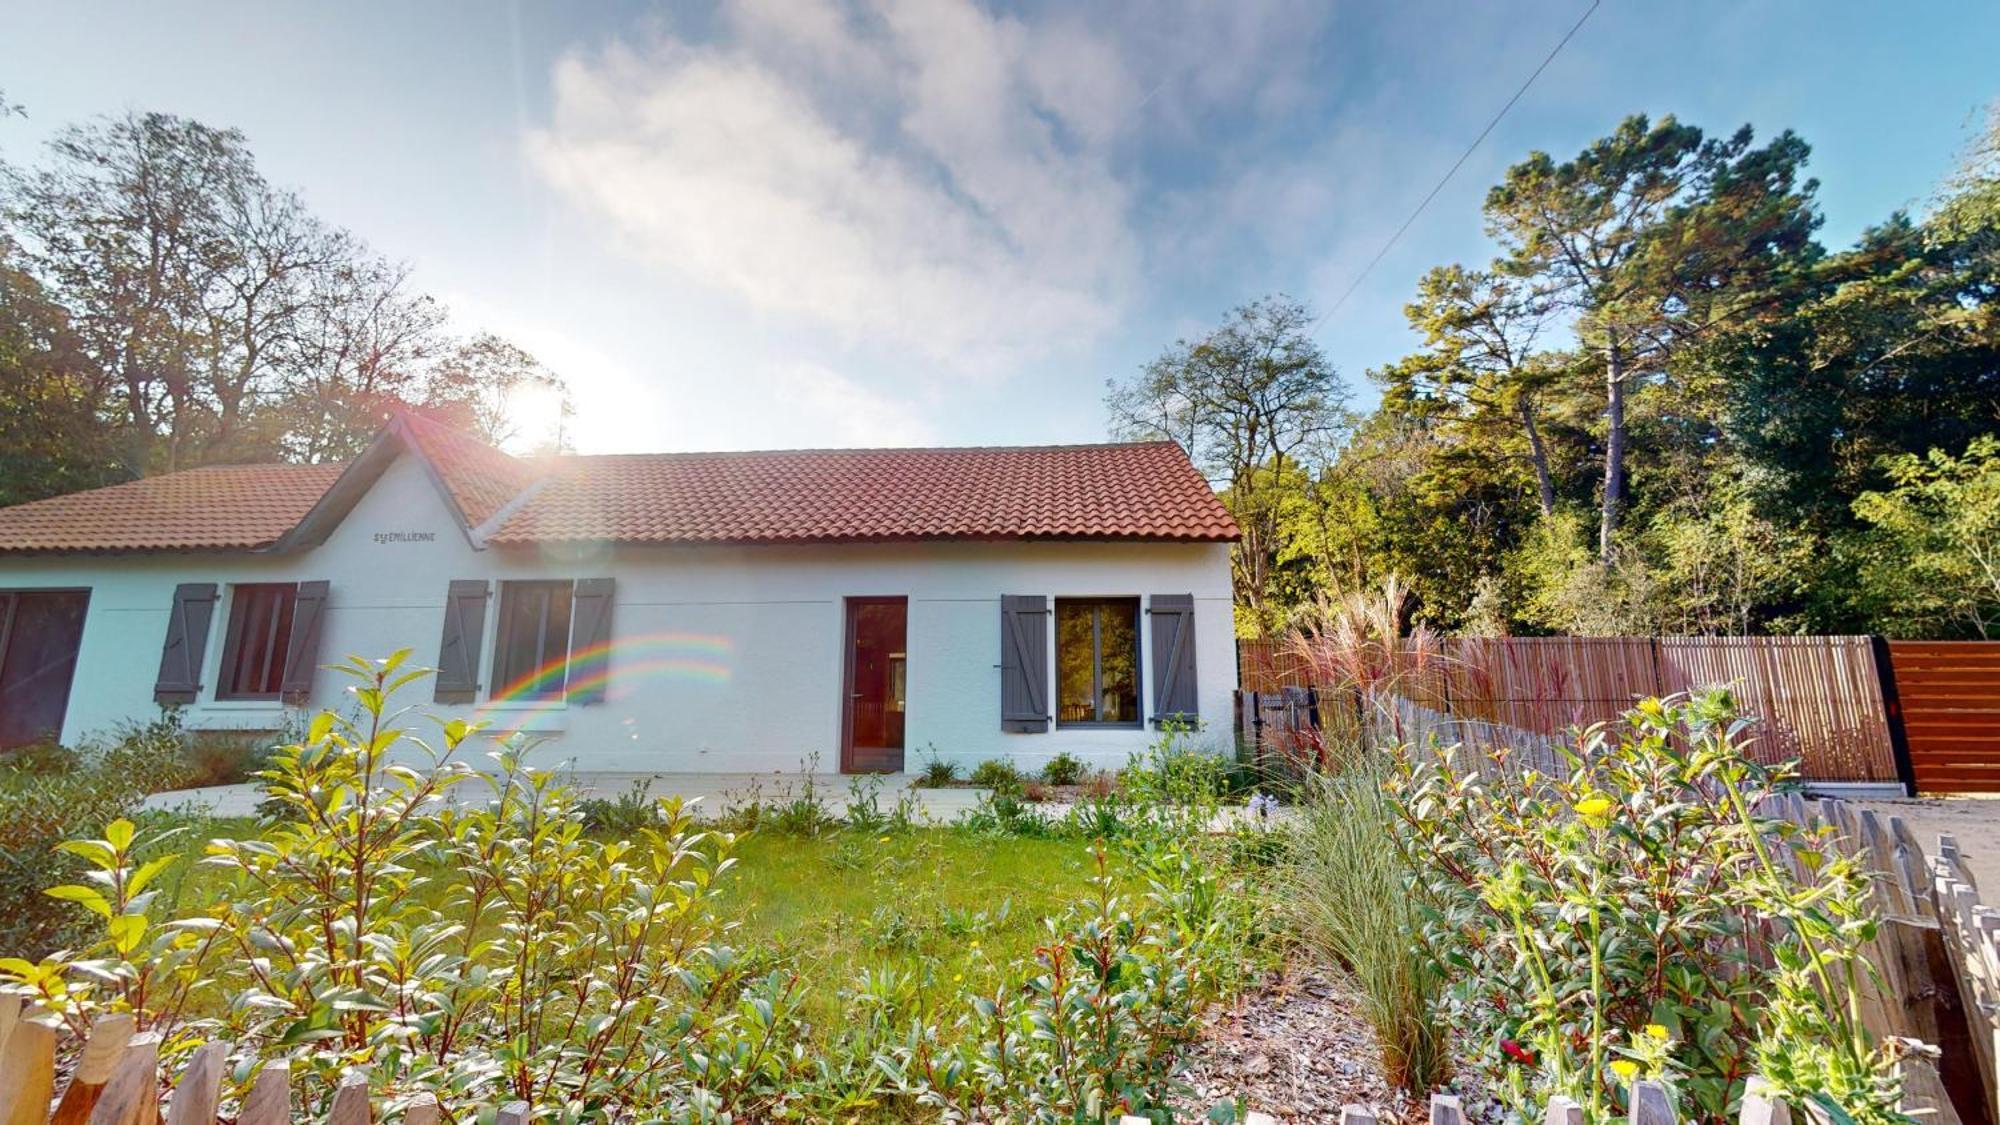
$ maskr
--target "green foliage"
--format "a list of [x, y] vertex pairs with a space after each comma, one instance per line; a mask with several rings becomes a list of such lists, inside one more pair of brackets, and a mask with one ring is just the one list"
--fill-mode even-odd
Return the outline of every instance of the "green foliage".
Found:
[[127, 727], [108, 740], [89, 743], [73, 750], [50, 746], [16, 752], [0, 759], [0, 897], [11, 905], [0, 913], [0, 953], [36, 956], [81, 939], [85, 932], [76, 913], [41, 895], [41, 889], [74, 877], [81, 866], [78, 855], [58, 849], [63, 842], [100, 831], [103, 825], [134, 816], [142, 799], [151, 792], [179, 787], [187, 775], [179, 722], [170, 714], [155, 722]]
[[[1497, 780], [1461, 771], [1451, 751], [1403, 750], [1387, 786], [1398, 812], [1400, 844], [1430, 914], [1425, 936], [1450, 981], [1444, 1011], [1466, 1059], [1525, 1118], [1539, 1117], [1550, 1095], [1575, 1097], [1593, 1122], [1618, 1117], [1620, 1093], [1633, 1076], [1665, 1078], [1680, 1102], [1684, 1118], [1724, 1122], [1747, 1074], [1769, 1069], [1790, 1097], [1828, 1101], [1854, 1121], [1897, 1121], [1893, 1061], [1867, 1039], [1850, 1005], [1866, 972], [1858, 953], [1874, 932], [1865, 875], [1821, 838], [1752, 812], [1781, 779], [1743, 754], [1733, 702], [1720, 690], [1678, 702], [1644, 701], [1619, 724], [1591, 732], [1572, 756], [1568, 776], [1510, 775]], [[1776, 966], [1759, 956], [1756, 934], [1767, 931]]]
[[1450, 1062], [1443, 1008], [1445, 973], [1435, 953], [1426, 944], [1424, 916], [1412, 886], [1416, 878], [1398, 850], [1388, 845], [1395, 835], [1396, 816], [1383, 792], [1381, 771], [1357, 764], [1337, 773], [1318, 776], [1308, 782], [1296, 821], [1287, 832], [1281, 888], [1285, 912], [1303, 942], [1354, 981], [1382, 1058], [1386, 1079], [1414, 1096], [1425, 1096], [1449, 1078]]
[[[826, 1120], [999, 1109], [1011, 1120], [1069, 1122], [1128, 1111], [1159, 1113], [1171, 1085], [1171, 1061], [1205, 1005], [1239, 985], [1254, 967], [1251, 898], [1197, 834], [1164, 830], [1170, 816], [1123, 818], [1118, 797], [1079, 807], [1078, 825], [1113, 818], [1119, 857], [1099, 851], [1090, 895], [1072, 909], [1051, 911], [1043, 940], [1026, 959], [988, 960], [980, 944], [1011, 929], [1010, 910], [943, 900], [936, 851], [945, 838], [976, 839], [960, 829], [917, 831], [907, 803], [883, 810], [877, 780], [856, 783], [837, 832], [817, 790], [789, 794], [749, 815], [779, 840], [789, 865], [802, 847], [822, 851], [811, 894], [844, 877], [891, 878], [917, 892], [882, 898], [840, 933], [876, 958], [919, 965], [867, 963], [844, 988], [817, 990], [795, 950], [730, 947], [723, 901], [737, 838], [700, 827], [677, 800], [578, 800], [556, 773], [529, 767], [519, 746], [501, 746], [488, 773], [458, 760], [475, 727], [444, 722], [433, 746], [402, 729], [394, 695], [419, 677], [401, 652], [382, 661], [348, 660], [356, 718], [319, 714], [262, 774], [282, 812], [245, 835], [217, 834], [196, 877], [183, 877], [170, 839], [125, 819], [62, 847], [85, 871], [44, 895], [87, 919], [87, 945], [40, 960], [0, 959], [0, 979], [43, 1002], [78, 1032], [103, 1010], [131, 1011], [177, 1054], [200, 1037], [233, 1042], [240, 1082], [256, 1060], [288, 1057], [304, 1112], [322, 1112], [342, 1072], [362, 1060], [388, 1106], [426, 1090], [467, 1108], [524, 1099], [550, 1119]], [[935, 948], [943, 940], [967, 958], [947, 982]], [[1037, 863], [1024, 893], [1046, 894], [1048, 866]], [[982, 840], [982, 857], [1021, 850], [1022, 842]]]
[[1908, 455], [1890, 460], [1884, 467], [1894, 487], [1885, 491], [1864, 493], [1855, 500], [1855, 512], [1872, 526], [1861, 581], [1890, 630], [1904, 636], [1965, 635], [1988, 639], [2000, 630], [2000, 435], [1975, 438], [1961, 459], [1935, 449], [1926, 457]]
[[967, 780], [975, 787], [991, 789], [997, 794], [1012, 796], [1020, 796], [1025, 778], [1020, 770], [1010, 759], [994, 758], [981, 761], [971, 772]]
[[1212, 481], [1244, 533], [1233, 555], [1235, 588], [1246, 635], [1261, 635], [1279, 623], [1273, 585], [1286, 487], [1305, 461], [1333, 439], [1345, 419], [1346, 388], [1312, 337], [1316, 319], [1305, 306], [1283, 295], [1267, 297], [1232, 310], [1222, 324], [1197, 340], [1179, 340], [1128, 382], [1108, 381], [1106, 401], [1114, 432], [1124, 439], [1177, 440]]
[[1052, 786], [1069, 786], [1077, 784], [1083, 777], [1086, 767], [1082, 760], [1064, 750], [1046, 762], [1041, 772], [1041, 779]]
[[629, 837], [645, 829], [658, 827], [662, 822], [661, 806], [649, 794], [645, 783], [641, 781], [633, 784], [627, 791], [611, 797], [588, 797], [577, 800], [575, 806], [577, 815], [586, 830], [594, 834], [622, 837]]
[[933, 751], [925, 760], [920, 770], [919, 782], [923, 787], [936, 788], [948, 786], [958, 779], [959, 768], [956, 762], [942, 758]]

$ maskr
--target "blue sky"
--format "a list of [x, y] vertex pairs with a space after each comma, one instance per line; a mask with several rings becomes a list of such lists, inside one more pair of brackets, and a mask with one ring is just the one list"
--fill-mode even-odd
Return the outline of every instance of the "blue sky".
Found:
[[[724, 4], [0, 3], [0, 88], [30, 116], [0, 124], [0, 157], [32, 161], [42, 137], [65, 122], [130, 109], [166, 110], [245, 130], [265, 172], [387, 255], [407, 261], [465, 331], [492, 329], [531, 348], [573, 384], [583, 451], [1095, 440], [1104, 436], [1103, 386], [1251, 297], [1282, 290], [1325, 310], [1587, 3], [1058, 3], [997, 7], [960, 0], [751, 0]], [[2000, 4], [1607, 2], [1318, 337], [1363, 404], [1374, 397], [1364, 374], [1411, 347], [1400, 307], [1427, 266], [1489, 258], [1477, 205], [1506, 165], [1537, 147], [1565, 157], [1631, 112], [1672, 113], [1712, 131], [1795, 129], [1812, 144], [1829, 245], [1841, 245], [1897, 207], [1921, 207], [1999, 91]]]

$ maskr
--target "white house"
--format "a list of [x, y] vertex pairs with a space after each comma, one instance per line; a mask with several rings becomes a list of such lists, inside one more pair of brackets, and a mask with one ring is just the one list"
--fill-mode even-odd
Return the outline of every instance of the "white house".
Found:
[[339, 706], [346, 681], [318, 667], [348, 654], [379, 656], [404, 647], [439, 673], [420, 690], [424, 709], [554, 738], [581, 769], [702, 772], [825, 769], [895, 772], [937, 756], [966, 765], [1001, 755], [1033, 768], [1062, 750], [1102, 767], [1120, 765], [1174, 715], [1226, 732], [1236, 675], [1228, 551], [1239, 530], [1202, 477], [1173, 443], [515, 458], [432, 422], [403, 416], [349, 464], [205, 467], [0, 510], [0, 747], [58, 736], [68, 743], [173, 705], [193, 730], [281, 730], [291, 709]]

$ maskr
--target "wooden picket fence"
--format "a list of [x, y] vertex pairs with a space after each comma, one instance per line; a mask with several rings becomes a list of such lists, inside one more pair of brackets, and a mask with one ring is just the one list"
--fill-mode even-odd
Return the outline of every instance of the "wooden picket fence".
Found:
[[1900, 816], [1885, 816], [1834, 798], [1812, 799], [1788, 792], [1759, 811], [1805, 826], [1830, 825], [1839, 848], [1870, 874], [1882, 923], [1866, 959], [1878, 976], [1859, 999], [1864, 1025], [1879, 1038], [1905, 1038], [1936, 1046], [1938, 1078], [1963, 1122], [2000, 1123], [2000, 912], [1986, 905], [1952, 835], [1939, 835], [1934, 856], [1926, 854]]
[[[1863, 636], [1660, 637], [1474, 637], [1445, 639], [1438, 653], [1410, 655], [1414, 666], [1373, 670], [1409, 701], [1469, 723], [1483, 723], [1556, 739], [1572, 729], [1615, 719], [1641, 697], [1670, 695], [1718, 685], [1732, 687], [1743, 713], [1754, 719], [1752, 752], [1768, 763], [1798, 758], [1802, 775], [1810, 781], [1909, 784], [1907, 763], [1900, 762], [1884, 696], [1887, 661], [1875, 638]], [[1239, 640], [1239, 683], [1243, 693], [1281, 694], [1290, 689], [1341, 690], [1341, 685], [1319, 682], [1309, 660], [1270, 641]]]
[[[58, 1029], [39, 1009], [23, 1009], [20, 997], [0, 997], [0, 1125], [159, 1125], [161, 1118], [160, 1034], [150, 1031], [136, 1033], [132, 1015], [102, 1014], [93, 1023], [58, 1102], [56, 1098]], [[222, 1108], [222, 1082], [231, 1044], [211, 1041], [194, 1048], [172, 1086], [164, 1117], [165, 1125], [216, 1125]], [[280, 1058], [263, 1064], [234, 1112], [233, 1125], [288, 1125], [301, 1119], [294, 1109], [289, 1062]], [[328, 1125], [371, 1125], [375, 1120], [366, 1068], [347, 1070], [333, 1096], [325, 1120]], [[440, 1102], [431, 1094], [416, 1094], [403, 1103], [398, 1119], [405, 1125], [438, 1125], [445, 1116]], [[530, 1107], [523, 1101], [500, 1105], [494, 1125], [527, 1125]], [[475, 1110], [450, 1115], [454, 1120], [474, 1118]]]

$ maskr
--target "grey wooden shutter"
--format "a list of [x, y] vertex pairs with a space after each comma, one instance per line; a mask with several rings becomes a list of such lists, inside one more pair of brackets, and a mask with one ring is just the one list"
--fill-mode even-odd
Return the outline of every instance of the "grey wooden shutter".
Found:
[[603, 701], [606, 694], [614, 583], [612, 578], [579, 579], [575, 584], [573, 600], [571, 649], [569, 662], [567, 700], [574, 703], [589, 704]]
[[329, 583], [323, 579], [299, 583], [297, 590], [281, 685], [281, 698], [289, 704], [303, 704], [309, 697], [318, 663], [324, 614], [330, 589]]
[[1152, 646], [1154, 720], [1156, 724], [1171, 719], [1190, 722], [1198, 718], [1198, 682], [1196, 672], [1194, 606], [1192, 595], [1152, 595], [1149, 599]]
[[162, 705], [194, 703], [201, 686], [201, 673], [218, 587], [213, 583], [184, 583], [176, 587], [154, 692], [156, 701]]
[[434, 688], [434, 701], [442, 703], [468, 703], [475, 701], [478, 688], [478, 676], [489, 585], [486, 580], [452, 580], [449, 587]]
[[1021, 733], [1046, 732], [1049, 721], [1047, 698], [1048, 605], [1046, 597], [1038, 595], [1006, 595], [1001, 598], [1001, 728], [1005, 731]]

